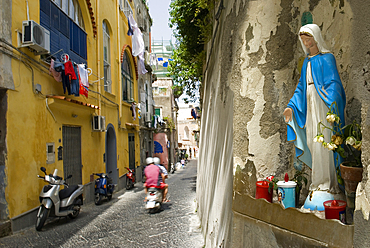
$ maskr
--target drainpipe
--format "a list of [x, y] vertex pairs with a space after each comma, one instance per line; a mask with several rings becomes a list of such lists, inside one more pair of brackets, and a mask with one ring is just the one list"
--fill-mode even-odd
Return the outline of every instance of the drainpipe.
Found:
[[[97, 63], [97, 69], [98, 79], [99, 79], [101, 78], [100, 73], [100, 41], [99, 37], [101, 37], [98, 35], [100, 26], [99, 11], [99, 7], [100, 0], [96, 1], [96, 18], [97, 34], [96, 45]], [[101, 91], [100, 80], [99, 81], [97, 85], [98, 85], [98, 93], [99, 91], [98, 98], [98, 104], [99, 108], [98, 111], [98, 115], [101, 115], [101, 105], [102, 107], [101, 100]]]
[[[117, 78], [119, 99], [118, 108], [119, 113], [118, 114], [119, 117], [118, 122], [118, 127], [122, 126], [121, 125], [121, 123], [120, 119], [122, 116], [122, 103], [121, 105], [122, 99], [122, 93], [121, 95], [122, 89], [122, 83], [120, 82], [121, 76], [121, 75], [120, 56], [119, 56], [117, 60], [118, 68], [118, 73]], [[120, 17], [119, 0], [117, 0], [117, 4], [116, 8], [117, 14], [117, 50], [119, 54], [120, 54], [121, 49], [120, 48]]]

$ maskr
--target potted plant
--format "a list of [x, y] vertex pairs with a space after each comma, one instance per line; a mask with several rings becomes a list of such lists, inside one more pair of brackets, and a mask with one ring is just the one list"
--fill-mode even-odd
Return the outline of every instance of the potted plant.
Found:
[[[341, 121], [337, 113], [333, 107], [337, 105], [335, 103], [331, 107], [326, 116], [327, 121], [333, 125], [328, 126], [319, 121], [318, 125], [318, 134], [314, 138], [314, 142], [318, 142], [322, 144], [323, 147], [335, 152], [345, 160], [340, 165], [340, 171], [337, 172], [338, 181], [340, 184], [343, 179], [347, 200], [347, 207], [354, 209], [354, 198], [356, 189], [358, 184], [362, 179], [362, 173], [363, 171], [361, 159], [361, 152], [362, 140], [361, 125], [354, 120], [352, 123], [341, 128]], [[325, 129], [329, 129], [333, 132], [330, 142], [325, 142], [322, 132]]]
[[296, 170], [296, 171], [292, 179], [296, 184], [295, 197], [295, 203], [296, 207], [299, 207], [299, 202], [300, 192], [303, 186], [303, 182], [305, 186], [308, 184], [308, 180], [306, 176], [308, 176], [308, 175], [303, 169], [301, 170]]

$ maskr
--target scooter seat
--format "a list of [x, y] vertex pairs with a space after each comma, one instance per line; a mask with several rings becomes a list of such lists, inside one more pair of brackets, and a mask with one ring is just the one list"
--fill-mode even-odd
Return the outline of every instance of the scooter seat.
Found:
[[64, 189], [59, 192], [59, 197], [60, 199], [64, 199], [70, 196], [71, 196], [71, 195], [78, 187], [78, 185], [73, 185], [69, 186], [70, 187]]

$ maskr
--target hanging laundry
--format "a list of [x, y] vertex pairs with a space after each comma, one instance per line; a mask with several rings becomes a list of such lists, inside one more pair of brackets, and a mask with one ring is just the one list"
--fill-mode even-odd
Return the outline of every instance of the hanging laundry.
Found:
[[73, 65], [71, 61], [67, 61], [67, 63], [66, 61], [64, 65], [65, 69], [65, 75], [67, 76], [71, 76], [72, 81], [73, 80], [76, 80], [77, 79], [75, 71], [73, 67]]
[[138, 119], [141, 119], [141, 103], [138, 103], [137, 107], [138, 109]]
[[136, 106], [135, 102], [132, 102], [131, 104], [131, 108], [133, 120], [136, 120]]
[[140, 54], [145, 52], [145, 47], [143, 39], [142, 34], [136, 22], [133, 17], [132, 12], [129, 17], [129, 19], [131, 26], [133, 30], [132, 43], [132, 53], [135, 57], [139, 55]]
[[150, 66], [155, 66], [158, 71], [158, 61], [156, 55], [157, 54], [151, 53], [150, 56]]
[[153, 120], [154, 118], [153, 123], [154, 121], [153, 125], [156, 130], [157, 126], [157, 116], [153, 116]]
[[147, 73], [148, 72], [145, 67], [144, 59], [141, 58], [141, 55], [140, 55], [136, 58], [138, 58], [138, 72], [143, 75]]
[[197, 117], [195, 109], [193, 109], [195, 108], [191, 109], [191, 116], [195, 119], [197, 119]]
[[80, 85], [79, 92], [80, 94], [85, 96], [88, 97], [88, 90], [89, 86], [88, 77], [88, 72], [85, 68], [85, 65], [83, 64], [79, 64], [77, 65], [78, 70], [79, 82], [79, 87]]
[[62, 79], [61, 72], [57, 72], [54, 67], [55, 65], [54, 66], [54, 61], [52, 58], [51, 61], [49, 70], [49, 74], [52, 75], [57, 82], [62, 82]]
[[72, 78], [71, 82], [70, 80], [71, 87], [70, 85], [71, 89], [71, 95], [79, 96], [79, 80], [76, 76], [77, 74], [78, 76], [78, 73], [77, 64], [72, 64], [72, 66], [75, 76], [75, 79]]
[[65, 75], [65, 71], [62, 71], [62, 82], [64, 94], [66, 93], [66, 90], [70, 96], [71, 93], [70, 82], [69, 78], [70, 77]]
[[132, 36], [134, 33], [131, 27], [130, 20], [128, 17], [128, 30], [127, 34], [128, 36]]

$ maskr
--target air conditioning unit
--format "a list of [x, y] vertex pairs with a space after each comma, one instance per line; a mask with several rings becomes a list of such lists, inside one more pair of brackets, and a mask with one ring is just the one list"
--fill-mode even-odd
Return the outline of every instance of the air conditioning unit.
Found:
[[105, 117], [103, 116], [93, 116], [92, 125], [92, 129], [93, 131], [104, 132], [105, 130]]
[[145, 119], [145, 122], [151, 122], [152, 120], [150, 112], [146, 112], [144, 115]]
[[50, 32], [37, 23], [31, 20], [27, 20], [29, 21], [23, 21], [22, 26], [22, 47], [29, 47], [36, 51], [36, 54], [46, 54], [50, 52]]

